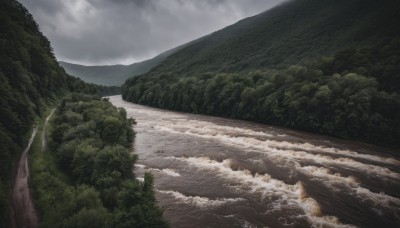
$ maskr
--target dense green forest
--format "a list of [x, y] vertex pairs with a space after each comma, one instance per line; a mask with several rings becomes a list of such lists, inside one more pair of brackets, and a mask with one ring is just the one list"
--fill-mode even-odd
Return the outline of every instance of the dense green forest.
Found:
[[116, 108], [106, 99], [102, 99], [98, 96], [72, 94], [62, 99], [51, 122], [49, 149], [45, 152], [39, 151], [34, 154], [32, 169], [33, 194], [40, 215], [41, 227], [168, 227], [167, 223], [162, 217], [162, 211], [155, 204], [152, 175], [146, 173], [143, 182], [136, 180], [133, 171], [137, 155], [130, 155], [129, 148], [134, 136], [131, 126], [134, 119], [127, 119], [126, 112], [123, 108]]
[[0, 0], [0, 7], [0, 224], [5, 224], [6, 216], [9, 206], [7, 200], [7, 196], [11, 186], [11, 180], [16, 162], [27, 141], [36, 119], [43, 115], [44, 108], [69, 92], [74, 91], [91, 94], [101, 93], [106, 94], [114, 94], [118, 93], [119, 88], [94, 85], [85, 83], [80, 79], [67, 75], [55, 59], [51, 45], [47, 38], [41, 33], [37, 24], [27, 10], [19, 2], [12, 0]]
[[174, 54], [151, 72], [128, 80], [122, 88], [122, 95], [125, 100], [137, 103], [174, 110], [237, 118], [331, 135], [343, 138], [350, 138], [381, 145], [400, 146], [400, 28], [397, 24], [400, 19], [400, 3], [396, 1], [330, 1], [294, 0], [259, 15], [246, 19], [213, 34], [203, 40], [188, 47]]
[[274, 68], [283, 69], [292, 64], [302, 64], [308, 61], [312, 61], [322, 56], [333, 56], [335, 52], [348, 48], [363, 48], [375, 43], [380, 42], [383, 37], [391, 38], [400, 34], [400, 28], [398, 24], [400, 3], [396, 0], [377, 1], [373, 0], [321, 0], [317, 1], [309, 0], [291, 0], [268, 11], [240, 21], [232, 25], [213, 33], [197, 42], [173, 54], [153, 70], [152, 74], [173, 73], [184, 75], [190, 75], [195, 73], [222, 72], [228, 73], [256, 69], [269, 69]]
[[88, 83], [93, 83], [106, 86], [121, 86], [128, 78], [149, 72], [152, 68], [158, 65], [162, 62], [169, 56], [174, 53], [192, 44], [201, 40], [202, 38], [193, 41], [179, 46], [175, 48], [171, 49], [160, 54], [151, 59], [140, 62], [127, 65], [110, 65], [88, 66], [76, 64], [69, 63], [61, 61], [59, 63], [66, 71], [69, 74], [77, 77]]

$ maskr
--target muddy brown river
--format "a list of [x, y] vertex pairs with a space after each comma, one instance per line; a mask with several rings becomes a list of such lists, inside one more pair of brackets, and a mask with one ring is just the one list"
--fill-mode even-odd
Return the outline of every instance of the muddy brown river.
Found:
[[159, 204], [165, 210], [164, 215], [173, 227], [400, 227], [400, 160], [394, 156], [398, 151], [365, 144], [238, 120], [174, 112], [138, 105], [123, 101], [121, 96], [111, 96], [110, 101], [116, 106], [125, 108], [129, 117], [133, 117], [138, 123], [134, 128], [137, 133], [134, 144], [134, 152], [140, 156], [135, 169], [137, 179], [142, 179], [144, 172], [151, 172], [155, 177], [156, 196]]

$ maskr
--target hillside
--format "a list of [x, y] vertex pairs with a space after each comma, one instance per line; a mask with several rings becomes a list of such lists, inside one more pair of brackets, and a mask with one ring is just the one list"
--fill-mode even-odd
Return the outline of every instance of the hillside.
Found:
[[5, 224], [6, 213], [9, 206], [6, 200], [6, 197], [10, 188], [13, 168], [23, 147], [28, 140], [29, 134], [33, 127], [36, 118], [43, 115], [44, 107], [59, 97], [71, 91], [79, 91], [87, 93], [96, 93], [100, 87], [93, 85], [86, 84], [82, 81], [66, 74], [63, 69], [59, 66], [54, 56], [52, 47], [47, 39], [40, 31], [37, 24], [27, 10], [18, 2], [11, 0], [1, 0], [0, 6], [0, 118], [0, 224]]
[[379, 40], [384, 37], [391, 37], [400, 33], [400, 29], [397, 23], [398, 15], [398, 1], [390, 0], [382, 3], [372, 0], [363, 1], [359, 0], [348, 1], [344, 0], [334, 1], [324, 0], [320, 1], [300, 0], [294, 0], [255, 16], [242, 20], [235, 24], [214, 33], [201, 41], [189, 46], [183, 50], [178, 52], [169, 58], [153, 71], [154, 73], [165, 72], [176, 72], [183, 74], [206, 72], [233, 72], [247, 70], [255, 68], [259, 69], [285, 66], [314, 59], [316, 57], [333, 55], [337, 50], [349, 47], [363, 47]]
[[209, 35], [204, 39], [181, 50], [170, 56], [161, 64], [148, 73], [128, 80], [122, 88], [123, 98], [129, 101], [174, 110], [230, 117], [287, 127], [346, 138], [356, 139], [377, 144], [399, 146], [400, 130], [400, 94], [400, 27], [398, 26], [400, 5], [399, 1], [349, 0], [329, 1], [293, 0], [253, 17], [242, 20], [235, 24]]
[[[26, 208], [26, 202], [32, 201], [26, 197], [22, 199], [11, 197], [11, 189], [23, 191], [13, 186], [13, 181], [20, 177], [26, 179], [26, 172], [29, 176], [29, 170], [25, 170], [23, 175], [15, 175], [17, 161], [21, 154], [22, 150], [28, 143], [31, 132], [36, 132], [40, 124], [40, 119], [44, 118], [45, 113], [49, 107], [54, 105], [62, 97], [73, 92], [77, 92], [85, 94], [115, 94], [115, 88], [95, 85], [86, 83], [79, 79], [68, 75], [58, 63], [56, 59], [49, 41], [41, 32], [38, 25], [25, 7], [15, 0], [0, 0], [0, 7], [0, 128], [0, 227], [9, 227], [14, 224], [13, 220], [25, 223], [30, 222], [23, 219], [21, 214], [16, 214], [12, 216], [15, 211], [15, 200]], [[107, 108], [112, 110], [115, 115], [123, 114], [122, 110], [118, 110], [108, 103]], [[54, 178], [45, 178], [46, 184], [53, 185], [60, 180]], [[131, 128], [130, 122], [125, 119], [124, 128]], [[54, 167], [54, 159], [45, 161]], [[60, 215], [51, 210], [48, 212], [54, 216]], [[153, 212], [152, 208], [149, 199], [149, 211]], [[89, 211], [90, 215], [99, 216], [92, 211]], [[29, 179], [29, 185], [37, 184]], [[100, 96], [94, 96], [96, 100], [100, 100]], [[121, 217], [126, 209], [121, 209]], [[28, 226], [35, 226], [35, 224], [24, 224]], [[32, 176], [38, 173], [33, 171]], [[148, 192], [149, 197], [154, 196]], [[88, 221], [84, 216], [83, 221]], [[40, 205], [37, 209], [41, 211]], [[98, 200], [96, 203], [102, 204]], [[155, 207], [154, 211], [159, 210]]]
[[121, 86], [128, 78], [146, 73], [150, 71], [154, 67], [158, 65], [166, 59], [167, 57], [193, 43], [197, 42], [203, 38], [201, 38], [188, 43], [169, 50], [162, 53], [151, 59], [140, 62], [127, 65], [108, 65], [88, 66], [76, 64], [69, 63], [61, 61], [59, 63], [65, 70], [69, 74], [77, 77], [81, 79], [86, 82], [91, 83], [108, 86]]

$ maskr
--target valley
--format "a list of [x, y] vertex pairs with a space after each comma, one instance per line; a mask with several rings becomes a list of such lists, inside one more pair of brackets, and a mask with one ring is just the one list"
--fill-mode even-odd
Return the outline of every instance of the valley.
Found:
[[[170, 0], [166, 1], [108, 1], [86, 0], [67, 2], [40, 0], [0, 0], [0, 227], [124, 228], [129, 227], [242, 227], [246, 228], [271, 227], [400, 227], [400, 34], [400, 2], [396, 0], [321, 0], [227, 1]], [[129, 65], [118, 64], [137, 60]]]

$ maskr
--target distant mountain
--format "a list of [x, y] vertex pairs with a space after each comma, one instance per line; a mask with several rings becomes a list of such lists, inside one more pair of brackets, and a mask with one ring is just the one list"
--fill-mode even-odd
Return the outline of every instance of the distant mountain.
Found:
[[65, 71], [69, 74], [77, 77], [81, 79], [86, 82], [91, 83], [108, 86], [121, 86], [128, 78], [146, 73], [166, 59], [167, 57], [191, 44], [199, 41], [204, 38], [201, 38], [188, 43], [169, 50], [162, 53], [151, 59], [140, 62], [127, 65], [108, 65], [88, 66], [76, 64], [60, 61], [60, 65], [64, 67]]
[[145, 73], [147, 72], [156, 65], [163, 61], [165, 57], [157, 56], [155, 58], [141, 62], [128, 65], [111, 65], [89, 66], [69, 63], [60, 61], [60, 65], [71, 75], [75, 76], [81, 79], [86, 82], [93, 83], [101, 85], [118, 86], [123, 84], [127, 78]]
[[129, 79], [122, 87], [122, 95], [124, 99], [133, 102], [167, 109], [237, 118], [293, 128], [345, 138], [350, 138], [378, 144], [400, 146], [400, 35], [400, 1], [394, 0], [379, 1], [373, 0], [292, 0], [263, 13], [240, 21], [208, 36], [174, 53], [148, 73]]

